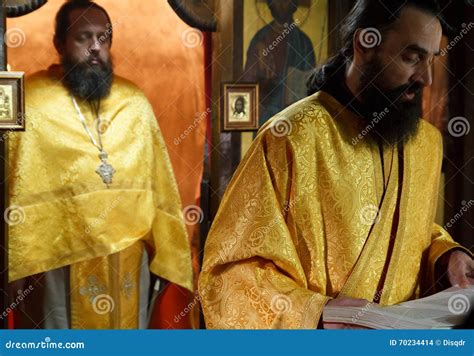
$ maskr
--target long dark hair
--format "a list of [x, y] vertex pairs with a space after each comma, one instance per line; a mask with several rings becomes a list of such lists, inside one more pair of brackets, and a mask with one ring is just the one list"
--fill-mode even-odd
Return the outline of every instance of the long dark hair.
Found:
[[440, 21], [444, 31], [448, 32], [452, 30], [442, 17], [439, 5], [436, 0], [392, 0], [388, 1], [374, 0], [358, 0], [348, 15], [344, 20], [340, 32], [342, 43], [342, 47], [337, 54], [329, 59], [327, 63], [313, 72], [307, 82], [308, 96], [322, 89], [327, 83], [329, 79], [352, 59], [353, 55], [353, 39], [355, 32], [360, 29], [376, 28], [382, 36], [394, 23], [400, 16], [401, 10], [406, 6], [412, 6], [435, 17]]

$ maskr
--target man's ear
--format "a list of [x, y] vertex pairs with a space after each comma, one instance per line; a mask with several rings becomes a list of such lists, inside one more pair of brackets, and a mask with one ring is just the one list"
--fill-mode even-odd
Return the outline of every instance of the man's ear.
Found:
[[370, 62], [375, 53], [375, 49], [379, 46], [381, 40], [379, 36], [379, 32], [369, 33], [368, 30], [361, 29], [357, 29], [353, 37], [353, 45], [354, 61], [356, 65], [363, 65]]
[[61, 42], [57, 36], [54, 36], [53, 42], [56, 49], [60, 56], [63, 56], [65, 50], [64, 46], [65, 47], [63, 42]]

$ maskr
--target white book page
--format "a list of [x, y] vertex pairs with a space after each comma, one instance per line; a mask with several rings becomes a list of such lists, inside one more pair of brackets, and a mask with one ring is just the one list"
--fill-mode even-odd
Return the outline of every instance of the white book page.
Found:
[[449, 328], [461, 324], [469, 313], [474, 307], [474, 286], [464, 289], [457, 287], [453, 287], [431, 296], [391, 306], [382, 307], [377, 304], [369, 303], [365, 308], [353, 307], [326, 307], [323, 314], [323, 320], [330, 322], [342, 322], [355, 324], [378, 328]]

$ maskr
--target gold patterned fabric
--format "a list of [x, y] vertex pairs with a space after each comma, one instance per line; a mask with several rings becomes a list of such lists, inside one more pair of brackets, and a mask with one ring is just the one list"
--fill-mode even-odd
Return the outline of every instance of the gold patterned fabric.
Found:
[[70, 281], [74, 287], [70, 289], [71, 323], [71, 329], [134, 329], [138, 328], [139, 303], [140, 293], [149, 293], [140, 289], [140, 278], [142, 255], [144, 251], [142, 243], [139, 242], [125, 249], [110, 255], [72, 264], [70, 268]]
[[[148, 100], [136, 86], [124, 79], [116, 76], [109, 96], [101, 102], [100, 113], [103, 123], [100, 127], [104, 149], [109, 153], [108, 161], [116, 171], [109, 189], [96, 172], [100, 162], [98, 149], [92, 144], [81, 123], [70, 96], [59, 80], [58, 66], [26, 79], [26, 132], [12, 133], [9, 138], [9, 210], [12, 220], [9, 226], [8, 256], [10, 281], [72, 264], [72, 276], [79, 273], [86, 279], [97, 272], [91, 267], [98, 261], [103, 261], [101, 273], [106, 274], [112, 254], [124, 273], [115, 282], [136, 285], [137, 264], [143, 251], [137, 244], [144, 243], [150, 254], [150, 270], [155, 274], [192, 291], [192, 273], [190, 248], [182, 214], [179, 195], [164, 141]], [[79, 101], [79, 105], [93, 134], [97, 134], [91, 109], [86, 103]], [[70, 287], [79, 291], [84, 287], [78, 282]], [[129, 283], [124, 280], [129, 271]], [[124, 252], [133, 246], [133, 252]]]
[[368, 135], [355, 145], [351, 142], [365, 129], [361, 120], [326, 93], [318, 92], [281, 112], [263, 127], [236, 172], [226, 192], [208, 237], [199, 287], [207, 328], [316, 328], [324, 306], [330, 297], [344, 296], [377, 300], [383, 305], [390, 305], [414, 298], [424, 291], [421, 285], [433, 286], [433, 266], [440, 255], [457, 245], [442, 228], [434, 224], [434, 220], [442, 157], [442, 139], [440, 133], [429, 123], [422, 121], [419, 133], [400, 153], [397, 149], [381, 149]]

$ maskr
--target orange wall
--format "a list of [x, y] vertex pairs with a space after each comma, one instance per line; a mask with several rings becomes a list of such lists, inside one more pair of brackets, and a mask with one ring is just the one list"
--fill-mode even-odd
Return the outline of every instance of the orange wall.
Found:
[[[200, 33], [191, 29], [179, 19], [169, 6], [166, 0], [143, 1], [111, 0], [96, 1], [106, 9], [111, 17], [114, 29], [112, 52], [116, 73], [131, 80], [143, 89], [153, 106], [165, 139], [178, 183], [184, 207], [195, 203], [199, 193], [199, 186], [202, 170], [205, 120], [198, 120], [199, 124], [180, 142], [175, 141], [201, 113], [206, 111], [204, 97], [204, 76], [203, 47], [200, 43]], [[50, 0], [47, 4], [31, 14], [18, 18], [7, 19], [8, 63], [12, 70], [25, 71], [28, 75], [59, 61], [52, 42], [55, 15], [64, 0]]]

